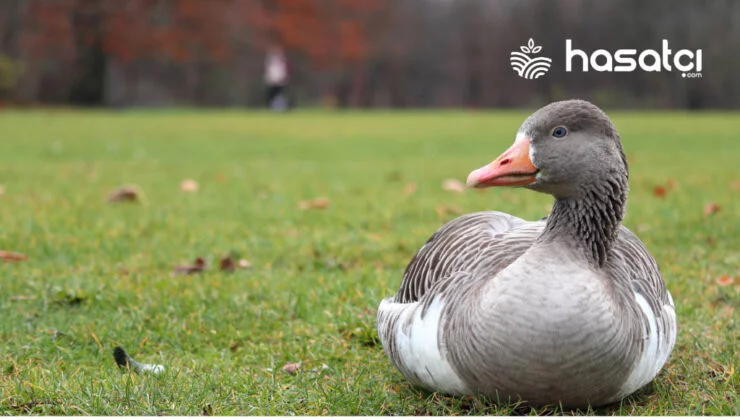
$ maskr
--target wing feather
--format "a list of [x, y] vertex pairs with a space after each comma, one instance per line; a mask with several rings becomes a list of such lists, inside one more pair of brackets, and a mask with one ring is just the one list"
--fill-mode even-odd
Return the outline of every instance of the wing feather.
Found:
[[[484, 262], [493, 275], [519, 257], [532, 243], [542, 229], [543, 223], [531, 223], [504, 213], [491, 211], [468, 214], [450, 221], [437, 231], [431, 237], [412, 259], [405, 270], [401, 284], [394, 301], [398, 303], [418, 302], [437, 282], [458, 278], [451, 275], [461, 271], [471, 272]], [[439, 285], [438, 289], [444, 289], [446, 285]]]

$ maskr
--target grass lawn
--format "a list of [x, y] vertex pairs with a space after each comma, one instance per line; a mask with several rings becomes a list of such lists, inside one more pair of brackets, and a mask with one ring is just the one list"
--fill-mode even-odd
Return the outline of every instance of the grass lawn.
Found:
[[[527, 190], [499, 189], [455, 193], [440, 188], [445, 178], [465, 179], [469, 171], [489, 162], [509, 146], [526, 114], [514, 112], [413, 112], [325, 113], [307, 110], [283, 115], [229, 111], [35, 111], [0, 113], [0, 249], [28, 254], [28, 261], [0, 263], [0, 414], [192, 415], [363, 414], [513, 414], [537, 412], [518, 405], [496, 405], [481, 399], [455, 398], [426, 393], [409, 386], [384, 355], [373, 324], [379, 300], [396, 292], [405, 264], [436, 229], [458, 213], [496, 209], [532, 220], [545, 216], [553, 199]], [[622, 136], [630, 164], [631, 191], [625, 225], [639, 235], [656, 258], [675, 300], [680, 325], [678, 343], [665, 369], [653, 384], [619, 404], [595, 411], [602, 414], [740, 414], [739, 344], [740, 278], [721, 286], [718, 277], [740, 275], [740, 114], [619, 113], [611, 114]], [[138, 361], [165, 365], [164, 375], [121, 373], [111, 352], [120, 344]], [[107, 193], [124, 184], [135, 184], [142, 192], [139, 203], [106, 203]], [[172, 277], [173, 267], [201, 257], [209, 264], [206, 272]], [[219, 272], [219, 258], [229, 253], [251, 262], [253, 268]], [[322, 197], [330, 201], [326, 209], [300, 209], [299, 202]], [[199, 181], [198, 192], [180, 192], [180, 181], [190, 178]], [[300, 369], [292, 375], [281, 367], [301, 361]], [[714, 202], [720, 210], [705, 216], [705, 206]], [[666, 195], [657, 197], [654, 187], [663, 185]]]

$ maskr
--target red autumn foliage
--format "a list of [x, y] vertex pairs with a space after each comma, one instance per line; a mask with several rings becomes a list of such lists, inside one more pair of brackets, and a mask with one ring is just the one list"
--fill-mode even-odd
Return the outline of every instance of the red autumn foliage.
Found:
[[247, 42], [264, 49], [272, 43], [282, 44], [288, 51], [302, 53], [315, 62], [329, 67], [357, 62], [368, 54], [370, 31], [382, 27], [376, 24], [390, 0], [272, 0], [268, 2], [248, 0], [175, 0], [167, 2], [156, 0], [37, 0], [30, 2], [20, 18], [24, 28], [31, 28], [22, 33], [21, 44], [36, 57], [74, 57], [79, 48], [98, 46], [107, 54], [125, 62], [145, 58], [167, 58], [179, 63], [202, 61], [223, 62], [238, 54], [240, 43]]

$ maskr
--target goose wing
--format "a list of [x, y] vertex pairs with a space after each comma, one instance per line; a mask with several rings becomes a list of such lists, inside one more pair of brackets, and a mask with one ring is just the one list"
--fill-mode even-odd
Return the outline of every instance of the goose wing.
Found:
[[544, 223], [531, 222], [500, 212], [491, 211], [474, 213], [462, 216], [449, 222], [432, 235], [412, 259], [405, 270], [400, 287], [394, 299], [394, 303], [405, 303], [418, 302], [431, 288], [444, 289], [446, 285], [439, 282], [450, 283], [452, 279], [459, 278], [453, 275], [459, 272], [471, 273], [484, 262], [488, 266], [487, 274], [493, 275], [507, 266], [526, 251], [542, 230]]
[[626, 294], [625, 298], [633, 302], [638, 314], [635, 319], [642, 334], [640, 342], [635, 343], [636, 353], [635, 363], [629, 376], [623, 387], [622, 395], [628, 395], [650, 382], [658, 373], [667, 360], [675, 343], [677, 332], [677, 326], [674, 302], [664, 282], [657, 263], [637, 236], [624, 227], [620, 227], [619, 235], [605, 268], [617, 285], [622, 288]]
[[541, 232], [544, 223], [530, 223], [504, 213], [496, 212], [482, 212], [465, 215], [451, 221], [438, 230], [417, 253], [406, 268], [398, 293], [392, 298], [382, 300], [378, 310], [377, 323], [379, 335], [385, 351], [396, 367], [411, 382], [429, 389], [450, 394], [467, 394], [472, 392], [452, 367], [447, 357], [447, 344], [439, 332], [445, 329], [442, 314], [448, 301], [455, 301], [457, 294], [469, 287], [486, 280], [521, 256]]

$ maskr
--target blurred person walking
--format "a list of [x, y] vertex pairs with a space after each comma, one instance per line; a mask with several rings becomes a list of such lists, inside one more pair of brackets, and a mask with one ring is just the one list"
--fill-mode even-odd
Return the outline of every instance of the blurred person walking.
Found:
[[283, 111], [288, 108], [289, 102], [286, 93], [286, 89], [289, 77], [287, 59], [281, 47], [277, 45], [273, 45], [268, 50], [265, 62], [265, 71], [264, 80], [267, 87], [267, 106], [274, 111]]

